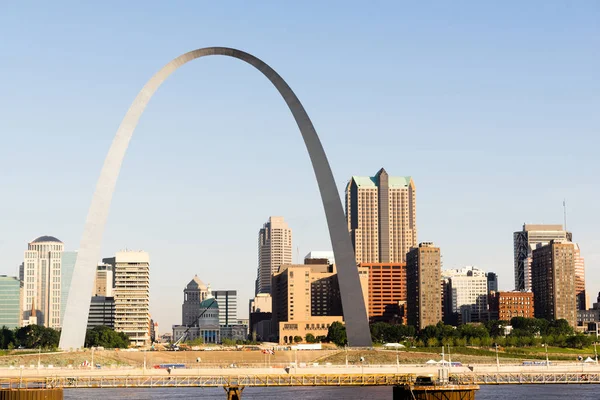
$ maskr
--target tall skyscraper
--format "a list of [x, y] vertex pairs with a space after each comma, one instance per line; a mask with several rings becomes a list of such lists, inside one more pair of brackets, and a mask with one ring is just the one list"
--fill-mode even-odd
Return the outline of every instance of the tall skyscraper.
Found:
[[77, 256], [77, 251], [65, 251], [62, 253], [61, 266], [61, 325], [64, 317], [69, 291], [71, 287], [72, 276]]
[[9, 277], [5, 275], [0, 275], [0, 327], [6, 327], [10, 329], [13, 329], [21, 327], [22, 321], [22, 303], [22, 282], [16, 277]]
[[586, 290], [585, 279], [585, 264], [584, 259], [581, 255], [581, 251], [578, 244], [574, 243], [575, 249], [575, 286], [577, 301], [577, 310], [585, 310], [589, 309], [589, 301]]
[[23, 266], [24, 288], [24, 300], [22, 304], [23, 320], [29, 320], [34, 305], [38, 325], [59, 329], [61, 322], [61, 264], [64, 247], [63, 243], [55, 237], [49, 236], [41, 236], [28, 244], [28, 249], [25, 253]]
[[232, 325], [237, 324], [237, 290], [216, 290], [212, 292], [212, 296], [216, 299], [219, 306], [219, 324], [222, 326], [228, 326]]
[[356, 256], [356, 263], [401, 263], [406, 261], [406, 253], [417, 244], [416, 213], [416, 191], [414, 182], [411, 177], [399, 177], [389, 176], [383, 168], [373, 177], [365, 177], [353, 176], [346, 187], [346, 214], [348, 225]]
[[113, 269], [112, 265], [103, 263], [97, 266], [94, 284], [94, 296], [113, 297], [113, 288], [114, 276]]
[[255, 287], [255, 294], [264, 293], [271, 293], [271, 276], [275, 273], [281, 265], [288, 264], [292, 264], [292, 231], [282, 217], [271, 216], [268, 221], [259, 232], [258, 245], [258, 264], [257, 277]]
[[552, 240], [548, 245], [539, 244], [533, 253], [531, 272], [532, 272], [532, 289], [534, 296], [535, 317], [551, 320], [558, 319], [566, 319], [573, 328], [577, 325], [577, 308], [575, 292], [575, 270], [576, 250], [574, 244], [565, 240]]
[[416, 247], [412, 248], [407, 255], [407, 294], [408, 324], [414, 326], [418, 329], [422, 329], [430, 325], [434, 325], [442, 320], [441, 258], [440, 249], [429, 242], [425, 242]]
[[103, 262], [113, 266], [115, 277], [114, 297], [115, 305], [115, 318], [114, 327], [116, 331], [125, 333], [129, 338], [131, 344], [135, 346], [142, 346], [148, 344], [150, 340], [149, 288], [149, 254], [142, 251], [123, 251], [116, 253], [114, 258], [103, 259]]
[[532, 251], [536, 248], [538, 244], [547, 244], [552, 240], [572, 240], [572, 233], [564, 231], [562, 225], [524, 224], [522, 231], [518, 231], [513, 233], [514, 249], [514, 264], [515, 290], [522, 291], [531, 291], [531, 273]]

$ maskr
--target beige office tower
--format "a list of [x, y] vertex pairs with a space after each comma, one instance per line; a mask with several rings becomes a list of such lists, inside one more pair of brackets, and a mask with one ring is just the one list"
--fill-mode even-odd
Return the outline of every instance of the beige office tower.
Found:
[[353, 176], [346, 187], [346, 215], [349, 229], [355, 252], [357, 263], [401, 263], [406, 261], [406, 253], [417, 244], [416, 213], [416, 191], [414, 182], [411, 177], [401, 177], [389, 176], [383, 168], [373, 177], [363, 177]]
[[113, 281], [114, 283], [113, 269], [112, 265], [103, 263], [97, 266], [94, 285], [94, 292], [93, 296], [113, 297]]
[[[288, 344], [296, 342], [295, 338], [300, 337], [303, 343], [306, 339], [306, 335], [311, 334], [315, 337], [327, 335], [329, 326], [334, 322], [343, 322], [343, 313], [336, 270], [334, 265], [326, 264], [307, 264], [298, 265], [282, 265], [272, 279], [272, 331], [278, 335], [280, 344]], [[359, 273], [362, 291], [362, 295], [365, 300], [365, 307], [368, 307], [368, 268], [359, 268]], [[310, 262], [309, 258], [304, 262]]]
[[124, 332], [129, 338], [131, 346], [143, 346], [149, 344], [150, 338], [149, 289], [149, 254], [142, 251], [124, 251], [116, 253], [114, 259], [104, 259], [103, 261], [113, 265], [115, 277], [114, 297], [115, 301], [115, 331]]
[[271, 293], [271, 276], [276, 273], [281, 265], [288, 264], [292, 264], [292, 231], [282, 217], [271, 216], [268, 221], [259, 232], [258, 243], [258, 261], [257, 278], [255, 284], [255, 294], [264, 293]]
[[422, 329], [430, 325], [434, 325], [442, 320], [442, 291], [440, 287], [441, 277], [441, 258], [440, 249], [432, 244], [434, 243], [420, 243], [418, 247], [412, 248], [407, 255], [407, 296], [408, 324], [414, 326], [418, 329]]
[[585, 281], [585, 263], [584, 259], [581, 255], [581, 251], [578, 244], [574, 243], [575, 251], [575, 288], [577, 300], [577, 310], [587, 310], [590, 308], [589, 299], [587, 295]]
[[56, 329], [60, 328], [61, 318], [61, 268], [62, 254], [64, 250], [64, 244], [56, 238], [51, 236], [41, 236], [28, 244], [28, 249], [24, 255], [24, 262], [22, 266], [23, 284], [22, 321], [28, 321], [35, 311], [34, 320], [40, 325]]
[[575, 293], [575, 266], [577, 255], [575, 244], [564, 240], [552, 240], [549, 244], [545, 245], [540, 244], [533, 252], [531, 272], [532, 272], [532, 289], [534, 296], [535, 317], [549, 319], [547, 320], [566, 319], [573, 328], [577, 323], [577, 305]]

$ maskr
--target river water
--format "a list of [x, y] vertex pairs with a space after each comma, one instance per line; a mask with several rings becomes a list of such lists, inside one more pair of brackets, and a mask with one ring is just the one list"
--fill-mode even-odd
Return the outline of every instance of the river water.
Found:
[[[352, 400], [367, 399], [371, 400], [392, 399], [392, 387], [312, 387], [308, 388], [300, 387], [285, 387], [283, 388], [248, 388], [243, 391], [242, 400], [275, 399], [302, 400], [320, 400], [339, 399]], [[122, 400], [170, 400], [174, 399], [181, 400], [225, 400], [226, 396], [223, 389], [212, 388], [208, 389], [196, 388], [155, 388], [151, 389], [67, 389], [64, 393], [64, 400], [94, 400], [99, 399]], [[496, 386], [482, 386], [476, 395], [476, 400], [499, 400], [503, 399], [518, 400], [540, 399], [547, 400], [560, 400], [570, 398], [574, 400], [600, 400], [600, 385], [560, 385], [552, 384], [550, 385], [518, 385]]]

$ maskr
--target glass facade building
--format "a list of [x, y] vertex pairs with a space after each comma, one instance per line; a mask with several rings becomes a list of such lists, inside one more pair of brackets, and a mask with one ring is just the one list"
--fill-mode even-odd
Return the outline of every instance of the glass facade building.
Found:
[[9, 277], [4, 275], [0, 275], [0, 327], [5, 326], [10, 329], [18, 328], [21, 324], [21, 281], [16, 277]]

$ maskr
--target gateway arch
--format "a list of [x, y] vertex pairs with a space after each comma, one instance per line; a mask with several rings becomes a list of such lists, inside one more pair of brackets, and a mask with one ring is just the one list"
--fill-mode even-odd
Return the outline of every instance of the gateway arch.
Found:
[[100, 258], [102, 237], [116, 183], [127, 148], [136, 126], [151, 97], [163, 82], [167, 78], [177, 69], [188, 62], [204, 56], [221, 55], [239, 59], [258, 69], [276, 87], [288, 106], [301, 132], [314, 170], [321, 196], [338, 271], [338, 279], [349, 346], [372, 346], [371, 337], [354, 252], [349, 235], [342, 205], [332, 172], [324, 150], [313, 125], [301, 103], [286, 82], [267, 64], [250, 54], [236, 49], [220, 47], [209, 47], [188, 52], [172, 60], [149, 80], [134, 100], [117, 131], [103, 166], [87, 217], [74, 270], [60, 337], [60, 348], [65, 350], [83, 348], [85, 338], [90, 302], [97, 262]]

